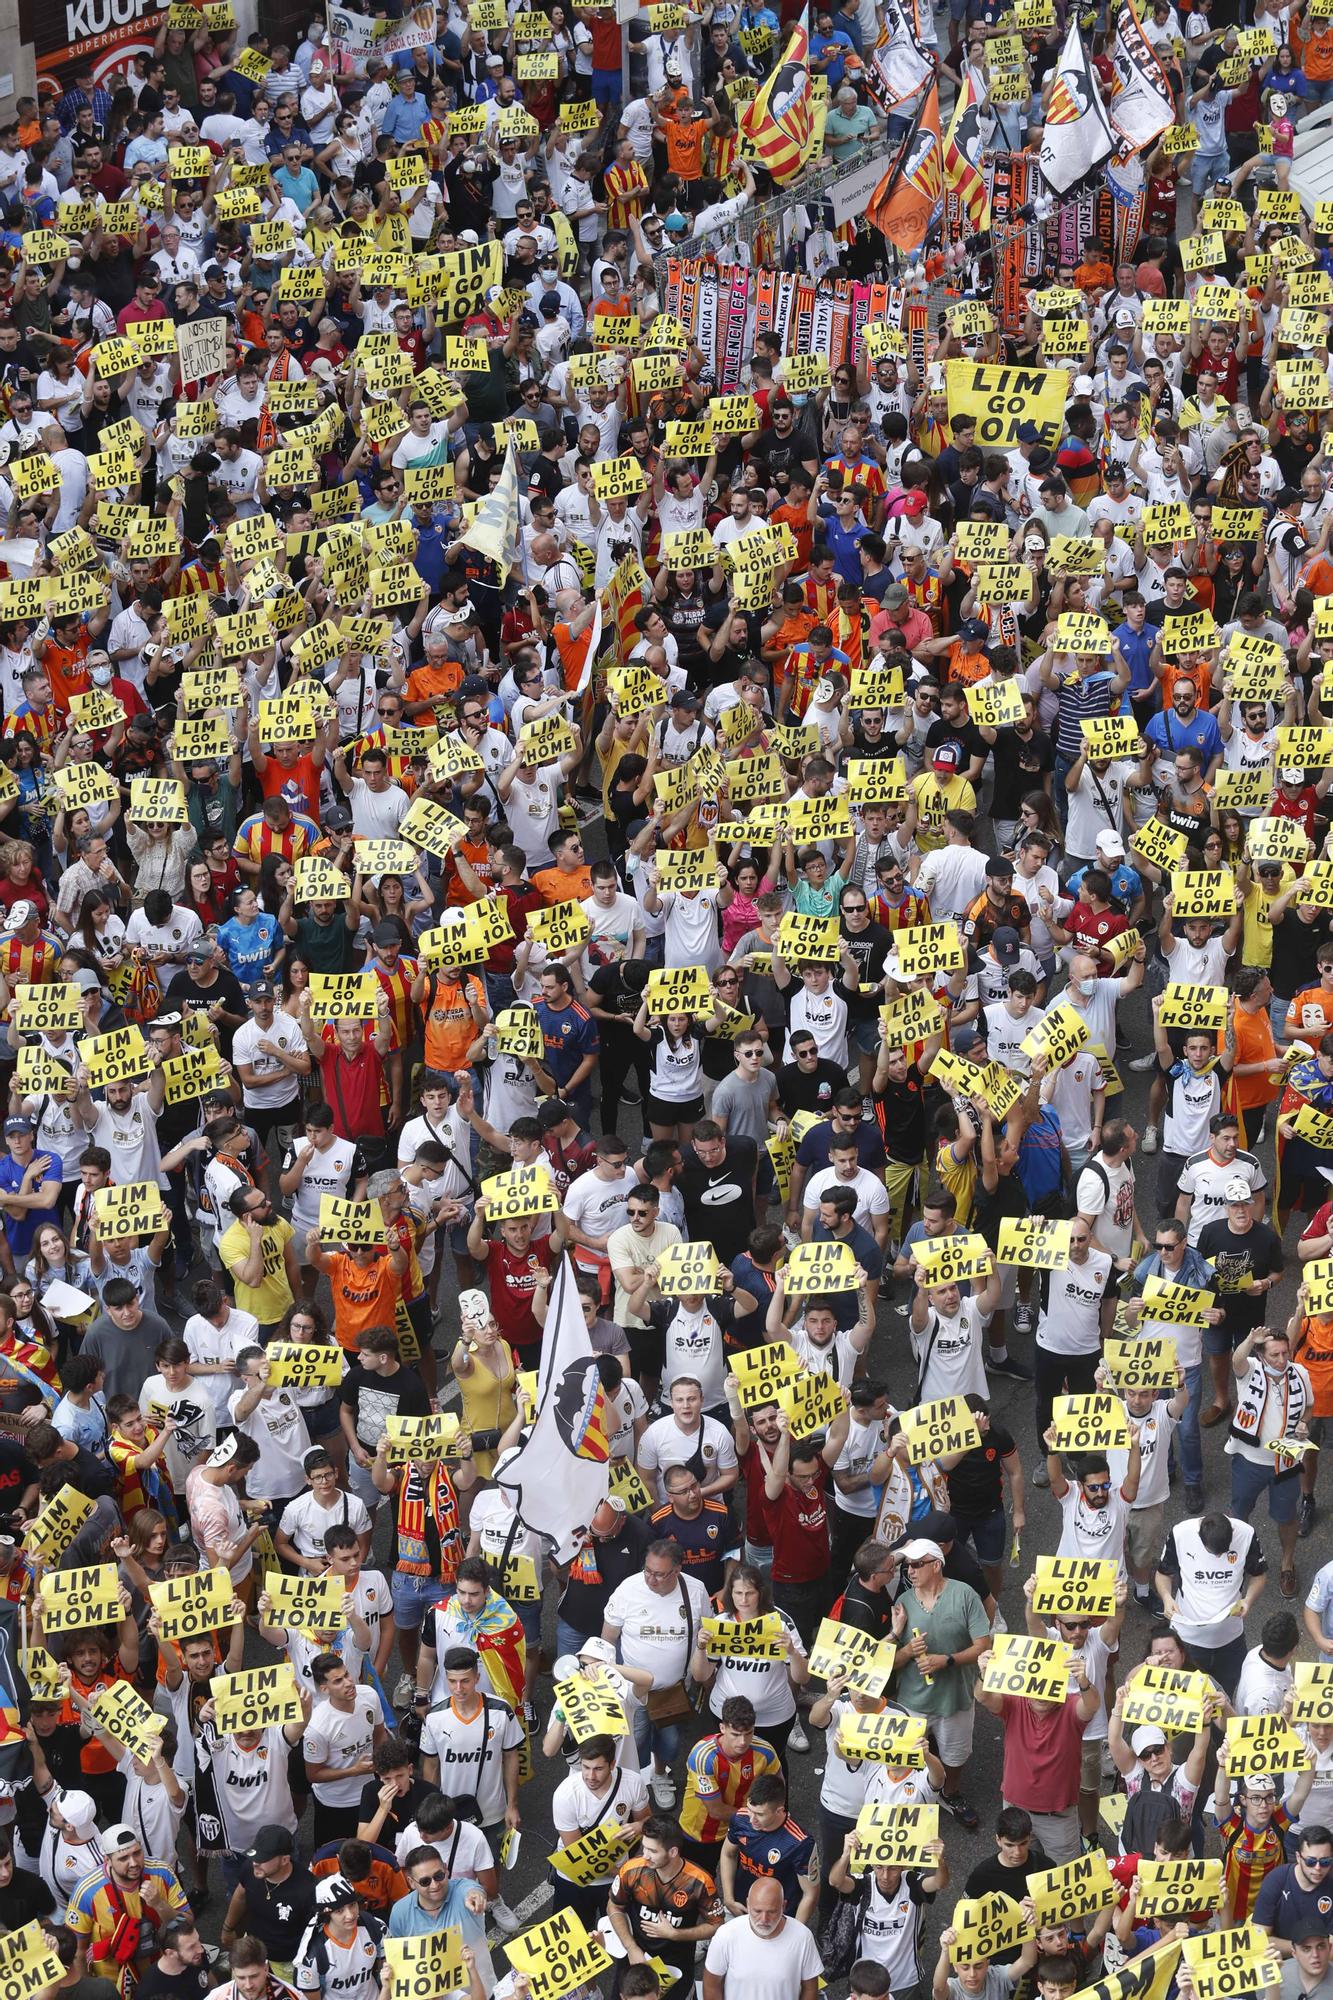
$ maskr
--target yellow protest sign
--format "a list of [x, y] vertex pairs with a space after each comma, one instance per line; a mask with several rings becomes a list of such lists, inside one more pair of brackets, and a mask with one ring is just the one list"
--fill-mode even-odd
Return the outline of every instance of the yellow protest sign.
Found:
[[386, 1458], [390, 1466], [444, 1459], [454, 1454], [461, 1426], [458, 1413], [453, 1410], [424, 1416], [389, 1415], [386, 1419]]
[[658, 1253], [656, 1286], [660, 1296], [680, 1298], [707, 1295], [720, 1290], [723, 1272], [712, 1243], [703, 1241], [672, 1244]]
[[1174, 1390], [1178, 1384], [1179, 1370], [1174, 1339], [1144, 1338], [1132, 1340], [1106, 1340], [1103, 1346], [1103, 1364], [1119, 1392], [1131, 1389], [1159, 1389]]
[[1057, 1270], [1065, 1268], [1069, 1261], [1071, 1224], [1032, 1217], [1014, 1217], [1001, 1220], [997, 1238], [996, 1263], [1017, 1268]]
[[540, 1162], [528, 1166], [515, 1168], [485, 1180], [481, 1189], [487, 1221], [522, 1220], [556, 1212], [560, 1205], [548, 1168]]
[[554, 1683], [554, 1701], [575, 1743], [579, 1744], [593, 1736], [603, 1734], [623, 1736], [629, 1732], [623, 1703], [610, 1685], [591, 1681], [580, 1673]]
[[856, 1821], [857, 1845], [851, 1858], [851, 1872], [855, 1874], [882, 1867], [929, 1868], [932, 1862], [932, 1847], [939, 1837], [939, 1806], [923, 1804], [899, 1805], [873, 1803], [862, 1806]]
[[781, 1620], [777, 1613], [772, 1612], [746, 1620], [738, 1620], [721, 1617], [707, 1617], [702, 1622], [706, 1655], [714, 1659], [739, 1658], [765, 1660], [780, 1660], [786, 1658], [786, 1647]]
[[1215, 1034], [1225, 1026], [1228, 1008], [1228, 990], [1222, 986], [1195, 985], [1189, 982], [1169, 981], [1163, 991], [1158, 1019], [1163, 1027], [1207, 1031]]
[[879, 1009], [879, 1015], [884, 1041], [889, 1048], [922, 1040], [934, 1034], [940, 1029], [943, 1019], [943, 1009], [933, 993], [923, 988], [901, 994]]
[[981, 1437], [976, 1418], [963, 1396], [952, 1396], [917, 1405], [899, 1413], [902, 1430], [907, 1443], [907, 1458], [910, 1466], [968, 1451], [981, 1445]]
[[384, 1955], [387, 1968], [389, 2000], [435, 2000], [436, 1996], [467, 1990], [468, 1969], [462, 1957], [462, 1931], [457, 1926], [420, 1935], [384, 1939]]
[[1296, 1662], [1293, 1669], [1294, 1681], [1291, 1696], [1290, 1719], [1294, 1725], [1322, 1724], [1333, 1722], [1333, 1661], [1326, 1658], [1313, 1662]]
[[950, 1949], [950, 1958], [954, 1966], [987, 1963], [999, 1953], [1009, 1951], [1027, 1939], [1028, 1927], [1020, 1905], [1012, 1898], [998, 1891], [976, 1898], [961, 1898], [954, 1904], [950, 1922], [956, 1938]]
[[997, 1633], [991, 1651], [985, 1656], [982, 1684], [988, 1691], [999, 1695], [1028, 1696], [1062, 1703], [1066, 1700], [1070, 1684], [1068, 1647], [1062, 1641], [1049, 1641], [1012, 1633]]
[[90, 1497], [66, 1483], [43, 1502], [35, 1518], [25, 1533], [22, 1546], [25, 1554], [39, 1557], [49, 1565], [57, 1561], [93, 1510], [94, 1502]]
[[0, 1934], [0, 1995], [3, 2000], [34, 2000], [34, 1996], [57, 1987], [64, 1977], [64, 1968], [49, 1932], [40, 1921], [35, 1920], [16, 1930]]
[[831, 1375], [802, 1372], [777, 1392], [779, 1405], [786, 1413], [793, 1443], [826, 1428], [836, 1420], [847, 1406], [846, 1394]]
[[118, 1575], [114, 1563], [103, 1563], [86, 1567], [45, 1572], [41, 1577], [39, 1590], [44, 1631], [47, 1637], [101, 1625], [119, 1626], [124, 1614], [120, 1600]]
[[787, 964], [809, 963], [837, 963], [842, 948], [838, 919], [789, 912], [780, 919], [777, 937], [777, 949]]
[[980, 1234], [964, 1232], [959, 1234], [921, 1239], [911, 1245], [911, 1254], [921, 1273], [922, 1282], [927, 1288], [987, 1279], [993, 1266], [993, 1252]]
[[546, 1859], [557, 1874], [577, 1885], [589, 1885], [607, 1882], [615, 1872], [620, 1861], [638, 1841], [637, 1830], [625, 1830], [612, 1818], [599, 1823], [566, 1845], [558, 1846]]
[[215, 1710], [214, 1726], [221, 1735], [258, 1731], [274, 1726], [283, 1726], [303, 1720], [303, 1711], [291, 1662], [285, 1661], [275, 1665], [213, 1676], [209, 1683]]
[[590, 1935], [575, 1912], [570, 1908], [531, 1928], [502, 1947], [515, 1971], [527, 1976], [534, 2000], [559, 2000], [559, 1996], [592, 1981], [610, 1966], [611, 1960], [598, 1939]]
[[309, 979], [310, 1019], [315, 1024], [340, 1020], [364, 1022], [375, 1020], [382, 991], [374, 973], [327, 974], [311, 972]]
[[181, 1640], [203, 1633], [225, 1629], [234, 1622], [231, 1613], [234, 1594], [229, 1573], [225, 1567], [215, 1567], [150, 1583], [150, 1598], [159, 1622], [159, 1635], [164, 1640]]
[[263, 1615], [266, 1623], [278, 1629], [331, 1631], [342, 1629], [346, 1622], [344, 1579], [340, 1576], [291, 1575], [270, 1570], [265, 1579], [265, 1588], [270, 1602]]
[[792, 1248], [783, 1267], [784, 1291], [788, 1297], [807, 1296], [827, 1291], [845, 1291], [857, 1288], [856, 1260], [850, 1247], [844, 1242], [825, 1241], [799, 1244]]
[[1137, 758], [1141, 734], [1140, 726], [1133, 716], [1117, 716], [1083, 717], [1081, 728], [1087, 756], [1095, 762]]
[[876, 1762], [902, 1769], [923, 1769], [926, 1744], [926, 1718], [904, 1713], [864, 1713], [848, 1710], [840, 1717], [837, 1739], [839, 1748], [847, 1762]]
[[1155, 817], [1150, 819], [1130, 837], [1129, 844], [1132, 851], [1162, 869], [1178, 871], [1186, 856], [1188, 845], [1184, 834], [1168, 827], [1162, 820]]
[[57, 766], [51, 774], [65, 810], [71, 811], [97, 803], [117, 801], [120, 795], [116, 779], [98, 764], [87, 762]]
[[1087, 1022], [1071, 1005], [1062, 1001], [1050, 1009], [1043, 1021], [1022, 1040], [1020, 1048], [1031, 1059], [1044, 1057], [1050, 1070], [1062, 1068], [1090, 1044], [1091, 1037]]
[[892, 1640], [877, 1640], [856, 1628], [827, 1617], [820, 1622], [809, 1657], [809, 1672], [827, 1681], [840, 1672], [849, 1692], [876, 1696], [883, 1693], [892, 1675], [896, 1650]]
[[1096, 1848], [1067, 1862], [1029, 1875], [1027, 1883], [1028, 1895], [1034, 1905], [1038, 1927], [1057, 1927], [1107, 1908], [1118, 1900], [1119, 1892], [1110, 1875], [1107, 1857], [1102, 1849]]
[[1218, 1906], [1222, 1887], [1222, 1861], [1210, 1859], [1157, 1862], [1140, 1858], [1136, 1878], [1135, 1914], [1162, 1924], [1176, 1921]]
[[1260, 1772], [1273, 1773], [1307, 1768], [1309, 1754], [1297, 1732], [1279, 1711], [1260, 1715], [1228, 1717], [1225, 1727], [1228, 1773], [1234, 1778]]
[[765, 1403], [776, 1403], [780, 1389], [794, 1380], [801, 1371], [801, 1364], [793, 1349], [784, 1341], [736, 1351], [728, 1357], [728, 1364], [737, 1381], [742, 1408], [750, 1409]]
[[1036, 1560], [1034, 1589], [1030, 1606], [1037, 1616], [1070, 1618], [1083, 1616], [1106, 1620], [1114, 1615], [1117, 1564], [1109, 1561], [1039, 1556]]
[[905, 927], [893, 933], [893, 953], [901, 979], [908, 980], [940, 972], [951, 972], [962, 969], [965, 964], [965, 952], [957, 923], [945, 922]]
[[339, 1387], [345, 1371], [343, 1350], [334, 1343], [269, 1341], [265, 1346], [269, 1361], [269, 1381], [273, 1386], [294, 1388]]
[[98, 1690], [89, 1705], [89, 1713], [99, 1732], [108, 1737], [141, 1763], [149, 1763], [159, 1752], [167, 1718], [154, 1711], [128, 1681], [117, 1681]]
[[12, 1026], [21, 1033], [38, 1034], [77, 1030], [82, 1024], [82, 1012], [78, 987], [60, 982], [45, 985], [19, 984], [15, 986], [10, 1018]]
[[1024, 720], [1026, 712], [1022, 689], [1016, 679], [970, 686], [967, 690], [967, 702], [972, 721], [980, 728], [997, 728], [1011, 726]]
[[1119, 1399], [1110, 1395], [1056, 1396], [1053, 1407], [1054, 1450], [1073, 1453], [1127, 1449], [1129, 1444], [1129, 1426], [1126, 1411]]
[[949, 360], [945, 365], [948, 414], [951, 421], [964, 414], [975, 418], [977, 445], [986, 452], [1015, 446], [1021, 426], [1030, 421], [1036, 425], [1042, 441], [1053, 448], [1059, 441], [1069, 380], [1065, 371], [979, 364], [964, 360]]
[[318, 1233], [323, 1244], [353, 1247], [379, 1247], [385, 1242], [385, 1228], [378, 1201], [354, 1201], [322, 1193], [319, 1198]]
[[118, 1184], [94, 1191], [92, 1198], [93, 1217], [99, 1239], [103, 1242], [143, 1240], [157, 1235], [170, 1226], [170, 1218], [164, 1202], [160, 1186], [154, 1182]]

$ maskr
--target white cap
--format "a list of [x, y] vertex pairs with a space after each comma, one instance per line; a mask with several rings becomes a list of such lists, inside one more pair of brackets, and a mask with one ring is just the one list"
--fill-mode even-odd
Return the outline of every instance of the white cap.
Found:
[[143, 1844], [140, 1834], [128, 1824], [121, 1822], [113, 1825], [99, 1834], [98, 1840], [104, 1854], [114, 1854]]
[[903, 1562], [921, 1559], [935, 1561], [943, 1564], [944, 1558], [942, 1550], [936, 1542], [925, 1539], [917, 1539], [909, 1542], [897, 1552]]
[[1072, 394], [1077, 397], [1091, 397], [1094, 389], [1092, 378], [1086, 374], [1079, 374], [1074, 379], [1072, 386]]
[[1121, 308], [1116, 312], [1115, 321], [1115, 326], [1134, 326], [1136, 322], [1136, 316], [1130, 308]]
[[87, 1792], [75, 1789], [58, 1795], [55, 1802], [64, 1820], [76, 1831], [83, 1834], [92, 1834], [96, 1828], [97, 1810], [95, 1801]]
[[1040, 552], [1045, 550], [1046, 544], [1043, 538], [1039, 535], [1031, 535], [1025, 539], [1023, 546], [1026, 551]]
[[1145, 1725], [1133, 1732], [1129, 1743], [1135, 1756], [1140, 1756], [1150, 1749], [1161, 1747], [1167, 1743], [1167, 1738], [1160, 1728]]
[[479, 245], [480, 239], [477, 231], [470, 229], [465, 229], [459, 232], [459, 241], [467, 243], [474, 246]]
[[1224, 1200], [1229, 1203], [1249, 1202], [1253, 1191], [1249, 1183], [1238, 1176], [1225, 1183], [1223, 1190]]
[[616, 1652], [613, 1644], [597, 1635], [584, 1640], [578, 1650], [577, 1656], [580, 1660], [592, 1659], [606, 1665], [615, 1665]]
[[1124, 858], [1126, 851], [1125, 844], [1121, 836], [1112, 830], [1108, 829], [1098, 834], [1095, 845], [1097, 851], [1115, 858]]

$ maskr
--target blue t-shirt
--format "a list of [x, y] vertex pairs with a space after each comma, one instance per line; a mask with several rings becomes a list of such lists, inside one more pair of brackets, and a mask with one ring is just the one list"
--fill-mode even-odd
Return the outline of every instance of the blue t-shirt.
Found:
[[261, 911], [248, 926], [233, 918], [218, 929], [218, 940], [226, 953], [230, 969], [243, 987], [250, 987], [262, 978], [265, 966], [273, 959], [278, 932], [277, 919]]
[[1144, 737], [1160, 755], [1173, 756], [1181, 749], [1192, 748], [1199, 751], [1205, 771], [1211, 760], [1222, 753], [1223, 746], [1216, 718], [1207, 711], [1199, 710], [1189, 723], [1183, 723], [1173, 709], [1153, 716], [1146, 725]]
[[536, 1003], [535, 1010], [545, 1043], [544, 1065], [559, 1087], [567, 1083], [585, 1057], [599, 1048], [599, 1036], [596, 1023], [583, 1006], [572, 1000], [557, 1009], [540, 1000]]
[[1048, 1107], [1043, 1107], [1037, 1118], [1025, 1129], [1020, 1144], [1017, 1171], [1030, 1206], [1036, 1208], [1062, 1187], [1061, 1130], [1059, 1116]]
[[[1114, 870], [1103, 870], [1110, 875], [1113, 900], [1121, 904], [1126, 912], [1131, 910], [1142, 891], [1142, 878], [1136, 870], [1121, 862]], [[1070, 877], [1066, 886], [1069, 894], [1076, 897], [1087, 868], [1080, 868]], [[1091, 865], [1101, 867], [1100, 862]]]
[[799, 1877], [809, 1871], [815, 1842], [789, 1815], [782, 1826], [768, 1831], [758, 1831], [752, 1824], [748, 1810], [734, 1812], [728, 1827], [727, 1838], [738, 1850], [738, 1878], [737, 1901], [743, 1903], [754, 1881], [767, 1877], [775, 1877], [783, 1888], [786, 1914], [794, 1915], [800, 1900]]
[[1139, 633], [1134, 632], [1127, 622], [1123, 622], [1114, 630], [1113, 637], [1130, 667], [1130, 681], [1126, 693], [1144, 692], [1154, 685], [1149, 663], [1151, 652], [1159, 633], [1158, 628], [1146, 625]]
[[[5, 1237], [15, 1261], [26, 1260], [30, 1254], [38, 1227], [52, 1219], [55, 1211], [33, 1208], [16, 1218], [6, 1214], [4, 1220]], [[17, 1193], [22, 1186], [26, 1170], [10, 1154], [0, 1160], [0, 1193]], [[50, 1180], [63, 1181], [63, 1164], [59, 1154], [53, 1150], [34, 1154], [49, 1163], [41, 1173], [33, 1176], [29, 1190], [34, 1191]]]

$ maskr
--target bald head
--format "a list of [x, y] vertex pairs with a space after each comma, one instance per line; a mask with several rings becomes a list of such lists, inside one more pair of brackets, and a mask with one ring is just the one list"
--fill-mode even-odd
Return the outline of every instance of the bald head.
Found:
[[756, 1881], [750, 1889], [746, 1904], [747, 1916], [753, 1931], [760, 1937], [776, 1937], [782, 1929], [785, 1917], [784, 1893], [781, 1885], [774, 1877], [766, 1877]]

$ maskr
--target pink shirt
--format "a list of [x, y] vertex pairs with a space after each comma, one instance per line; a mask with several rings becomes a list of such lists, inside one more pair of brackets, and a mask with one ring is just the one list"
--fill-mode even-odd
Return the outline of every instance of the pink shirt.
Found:
[[1022, 1807], [1033, 1813], [1058, 1813], [1076, 1805], [1079, 1796], [1084, 1722], [1078, 1712], [1078, 1696], [1069, 1698], [1059, 1710], [1023, 1698], [1005, 1696], [1001, 1704], [1004, 1729], [1003, 1802]]

